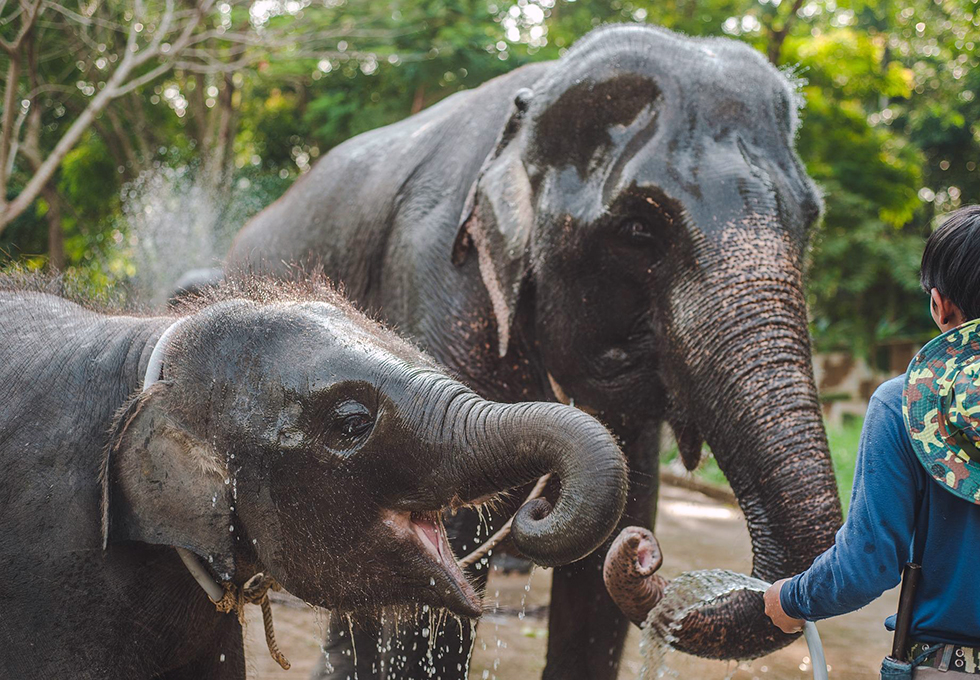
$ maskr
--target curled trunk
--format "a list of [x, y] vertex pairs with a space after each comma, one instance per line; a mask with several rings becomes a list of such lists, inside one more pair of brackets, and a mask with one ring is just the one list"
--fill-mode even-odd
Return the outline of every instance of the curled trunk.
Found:
[[465, 446], [453, 446], [440, 467], [434, 471], [434, 478], [455, 489], [463, 499], [478, 498], [531, 482], [549, 472], [560, 479], [560, 492], [553, 509], [545, 499], [537, 499], [524, 504], [513, 518], [512, 537], [517, 548], [535, 563], [546, 566], [564, 565], [587, 556], [606, 540], [616, 526], [625, 506], [628, 485], [626, 462], [612, 435], [595, 419], [572, 407], [549, 403], [498, 404], [468, 394], [459, 399], [454, 430], [465, 432]]

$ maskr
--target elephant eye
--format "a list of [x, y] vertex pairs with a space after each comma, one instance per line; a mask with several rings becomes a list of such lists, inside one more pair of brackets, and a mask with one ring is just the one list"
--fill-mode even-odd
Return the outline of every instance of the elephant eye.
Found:
[[343, 436], [353, 439], [362, 436], [372, 427], [374, 420], [370, 411], [365, 405], [355, 401], [346, 401], [339, 404], [335, 410], [337, 428]]
[[652, 226], [648, 223], [639, 219], [633, 218], [623, 221], [623, 230], [627, 237], [631, 240], [638, 243], [650, 243], [654, 238]]

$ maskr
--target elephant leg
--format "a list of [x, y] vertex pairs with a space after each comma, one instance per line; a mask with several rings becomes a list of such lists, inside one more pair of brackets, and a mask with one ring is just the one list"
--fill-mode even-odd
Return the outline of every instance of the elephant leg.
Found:
[[603, 549], [574, 564], [554, 570], [551, 594], [547, 664], [542, 677], [546, 680], [611, 680], [617, 677], [620, 656], [629, 622], [605, 591], [602, 576]]
[[[610, 544], [606, 543], [586, 559], [554, 570], [552, 582], [547, 657], [547, 663], [542, 676], [544, 680], [614, 680], [618, 674], [621, 654], [630, 622], [613, 601], [606, 590], [602, 573], [604, 560]], [[631, 467], [629, 500], [615, 537], [621, 528], [632, 524], [652, 529], [655, 519], [659, 479], [659, 424], [648, 426], [631, 447], [628, 439], [625, 449]]]
[[[333, 614], [325, 637], [323, 657], [311, 676], [311, 680], [343, 680], [358, 678], [362, 680], [423, 680], [430, 677], [445, 680], [466, 680], [470, 656], [475, 636], [475, 627], [468, 622], [430, 610], [421, 612], [416, 616], [404, 614], [399, 621], [349, 623], [345, 617]], [[479, 517], [473, 511], [460, 511], [454, 516], [446, 518], [445, 523], [448, 537], [457, 555], [464, 554], [473, 549]], [[485, 588], [487, 569], [474, 572], [471, 581], [478, 590]]]

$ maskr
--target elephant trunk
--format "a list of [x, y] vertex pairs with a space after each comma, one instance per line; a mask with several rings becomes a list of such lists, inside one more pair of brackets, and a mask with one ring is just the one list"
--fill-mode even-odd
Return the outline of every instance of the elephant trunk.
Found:
[[433, 478], [454, 489], [462, 500], [478, 499], [531, 482], [550, 472], [560, 480], [560, 491], [553, 509], [544, 498], [526, 502], [514, 516], [511, 534], [517, 548], [535, 563], [546, 566], [563, 565], [585, 557], [605, 541], [616, 526], [625, 506], [628, 482], [626, 462], [611, 434], [596, 420], [575, 408], [549, 403], [500, 404], [483, 400], [470, 393], [457, 398], [454, 432], [464, 432], [463, 444], [451, 444], [442, 464], [434, 473]]
[[667, 580], [654, 573], [661, 567], [663, 559], [658, 542], [650, 531], [641, 527], [631, 526], [623, 529], [610, 548], [604, 561], [603, 576], [607, 590], [614, 601], [633, 623], [639, 626], [644, 623], [650, 611], [662, 599], [668, 584]]
[[[708, 314], [699, 322], [697, 333], [678, 333], [678, 341], [690, 386], [680, 393], [686, 395], [685, 412], [698, 415], [696, 423], [730, 483], [746, 519], [753, 547], [753, 576], [771, 582], [805, 570], [819, 554], [830, 546], [841, 523], [841, 508], [813, 376], [805, 305], [798, 259], [784, 241], [774, 238], [772, 244], [761, 243], [757, 232], [748, 241], [742, 232], [733, 229], [725, 253], [701, 253], [701, 261], [708, 273], [698, 282]], [[751, 658], [773, 651], [794, 639], [777, 630], [765, 615], [761, 593], [739, 592], [689, 615], [678, 632], [675, 646], [683, 651], [711, 658]]]

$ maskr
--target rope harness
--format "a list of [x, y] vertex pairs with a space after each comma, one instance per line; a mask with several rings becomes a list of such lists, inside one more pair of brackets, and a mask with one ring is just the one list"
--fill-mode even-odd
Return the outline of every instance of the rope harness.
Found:
[[224, 589], [224, 595], [220, 600], [214, 603], [217, 610], [222, 613], [235, 613], [241, 625], [245, 627], [245, 604], [257, 604], [261, 607], [266, 641], [271, 657], [286, 671], [292, 666], [279, 649], [274, 633], [272, 610], [268, 594], [270, 589], [276, 592], [281, 591], [281, 587], [272, 577], [260, 572], [254, 575], [244, 584], [240, 588], [231, 582], [226, 581], [221, 584]]

